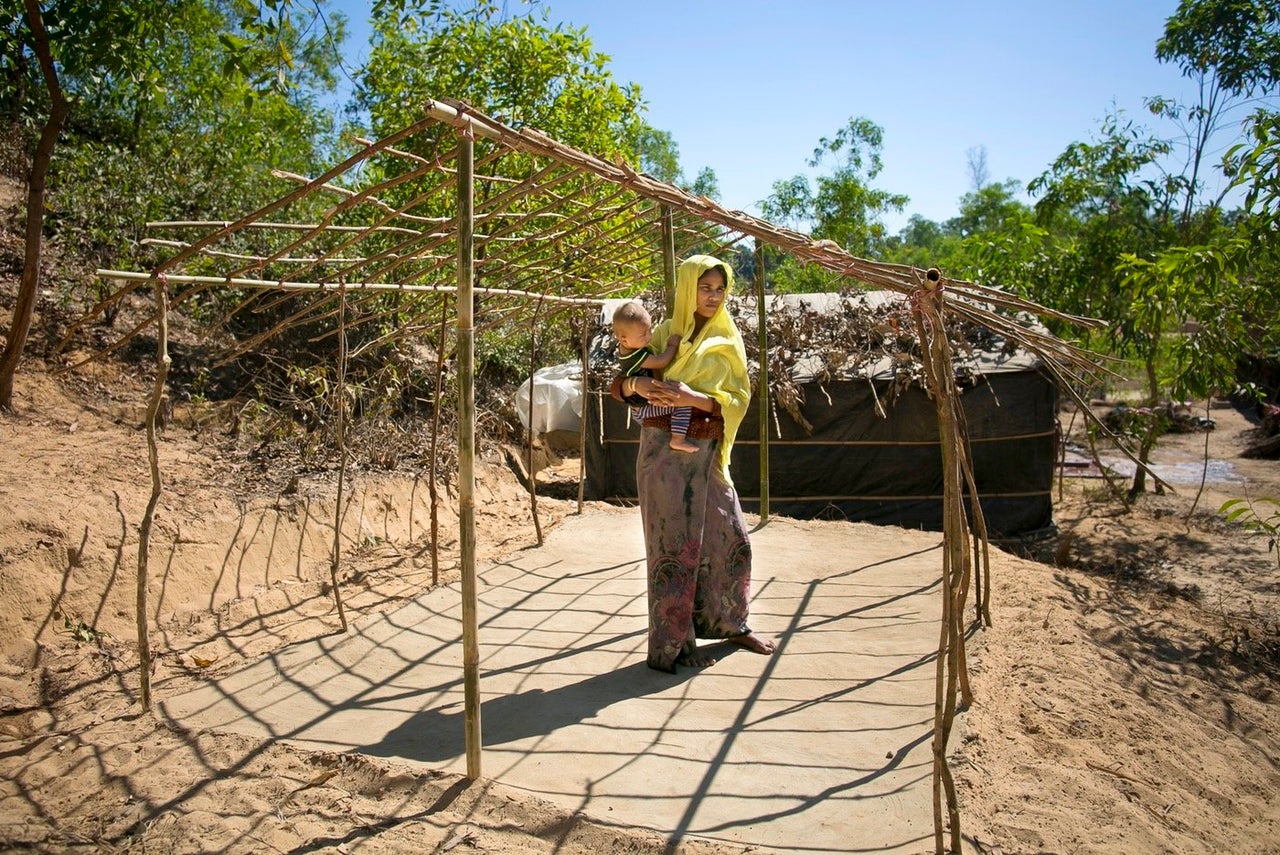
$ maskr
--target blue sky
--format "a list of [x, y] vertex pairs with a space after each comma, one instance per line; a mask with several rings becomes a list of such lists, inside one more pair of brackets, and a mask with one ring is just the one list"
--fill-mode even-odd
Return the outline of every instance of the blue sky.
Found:
[[[990, 180], [1027, 182], [1043, 172], [1070, 142], [1091, 139], [1105, 114], [1116, 109], [1163, 135], [1175, 133], [1145, 112], [1143, 98], [1159, 94], [1189, 101], [1195, 89], [1174, 66], [1155, 61], [1155, 45], [1178, 0], [794, 0], [779, 3], [754, 0], [542, 0], [552, 19], [585, 28], [596, 49], [610, 56], [614, 77], [641, 85], [651, 124], [674, 135], [685, 174], [692, 177], [704, 166], [716, 171], [723, 204], [757, 214], [774, 181], [802, 173], [820, 138], [833, 135], [853, 116], [864, 116], [884, 128], [883, 168], [875, 186], [911, 197], [904, 213], [885, 218], [893, 232], [914, 213], [939, 222], [956, 214], [960, 197], [971, 189], [967, 152], [985, 146]], [[351, 21], [348, 55], [357, 63], [366, 50], [368, 1], [333, 0]], [[529, 7], [511, 0], [511, 14], [521, 14]]]

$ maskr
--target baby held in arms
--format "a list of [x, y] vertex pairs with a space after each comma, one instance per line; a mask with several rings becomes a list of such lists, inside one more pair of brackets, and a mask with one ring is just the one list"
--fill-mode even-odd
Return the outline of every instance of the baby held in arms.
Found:
[[[660, 373], [676, 356], [681, 341], [678, 335], [670, 335], [663, 351], [657, 352], [652, 345], [652, 321], [648, 312], [639, 301], [629, 301], [616, 308], [612, 318], [613, 333], [619, 344], [618, 354], [621, 372], [625, 378], [644, 377], [660, 377]], [[671, 436], [669, 445], [672, 449], [690, 453], [698, 452], [699, 447], [687, 438], [692, 411], [689, 406], [663, 409], [670, 414]], [[643, 400], [628, 400], [634, 404], [644, 404]]]

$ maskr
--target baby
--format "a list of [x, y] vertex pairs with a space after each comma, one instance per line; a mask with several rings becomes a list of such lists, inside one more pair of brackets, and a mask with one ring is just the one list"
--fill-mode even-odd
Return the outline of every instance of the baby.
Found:
[[[649, 314], [642, 304], [636, 301], [629, 301], [618, 307], [612, 316], [612, 330], [619, 343], [619, 364], [624, 377], [654, 377], [675, 358], [681, 338], [674, 334], [669, 337], [665, 349], [659, 354], [651, 348], [652, 334], [652, 322]], [[692, 412], [691, 407], [667, 407], [650, 410], [670, 415], [671, 439], [669, 445], [674, 450], [691, 453], [699, 451], [699, 446], [687, 438]], [[628, 403], [644, 404], [642, 400]]]

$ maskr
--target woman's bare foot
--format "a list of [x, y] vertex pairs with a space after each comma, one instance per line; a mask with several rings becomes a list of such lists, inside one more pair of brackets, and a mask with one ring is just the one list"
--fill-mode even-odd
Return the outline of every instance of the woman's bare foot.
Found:
[[695, 453], [700, 451], [700, 447], [683, 436], [674, 435], [668, 444], [671, 449], [687, 453]]
[[706, 653], [698, 651], [681, 655], [677, 660], [677, 664], [688, 667], [701, 668], [712, 666], [717, 662], [716, 658]]
[[749, 632], [742, 635], [731, 637], [726, 640], [757, 654], [770, 655], [776, 651], [776, 643], [771, 640], [761, 638], [753, 632]]

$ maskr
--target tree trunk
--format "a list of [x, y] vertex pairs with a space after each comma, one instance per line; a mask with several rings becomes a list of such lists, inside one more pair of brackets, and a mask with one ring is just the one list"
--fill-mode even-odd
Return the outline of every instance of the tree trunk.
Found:
[[1144, 366], [1148, 390], [1147, 407], [1156, 407], [1159, 402], [1160, 396], [1160, 389], [1159, 382], [1156, 370], [1156, 356], [1153, 354], [1144, 360]]
[[45, 182], [55, 146], [69, 111], [69, 105], [61, 90], [37, 0], [24, 0], [26, 13], [33, 35], [33, 46], [37, 54], [51, 102], [50, 114], [43, 128], [29, 174], [24, 266], [5, 351], [0, 356], [0, 408], [11, 410], [15, 376], [30, 329], [39, 283], [45, 188]]
[[[1159, 418], [1153, 414], [1148, 422], [1144, 427], [1139, 449], [1138, 459], [1133, 482], [1128, 494], [1128, 500], [1131, 501], [1146, 491], [1146, 485], [1147, 467], [1150, 463], [1151, 453], [1156, 445], [1159, 431]], [[1160, 482], [1157, 480], [1157, 492], [1163, 492]]]

